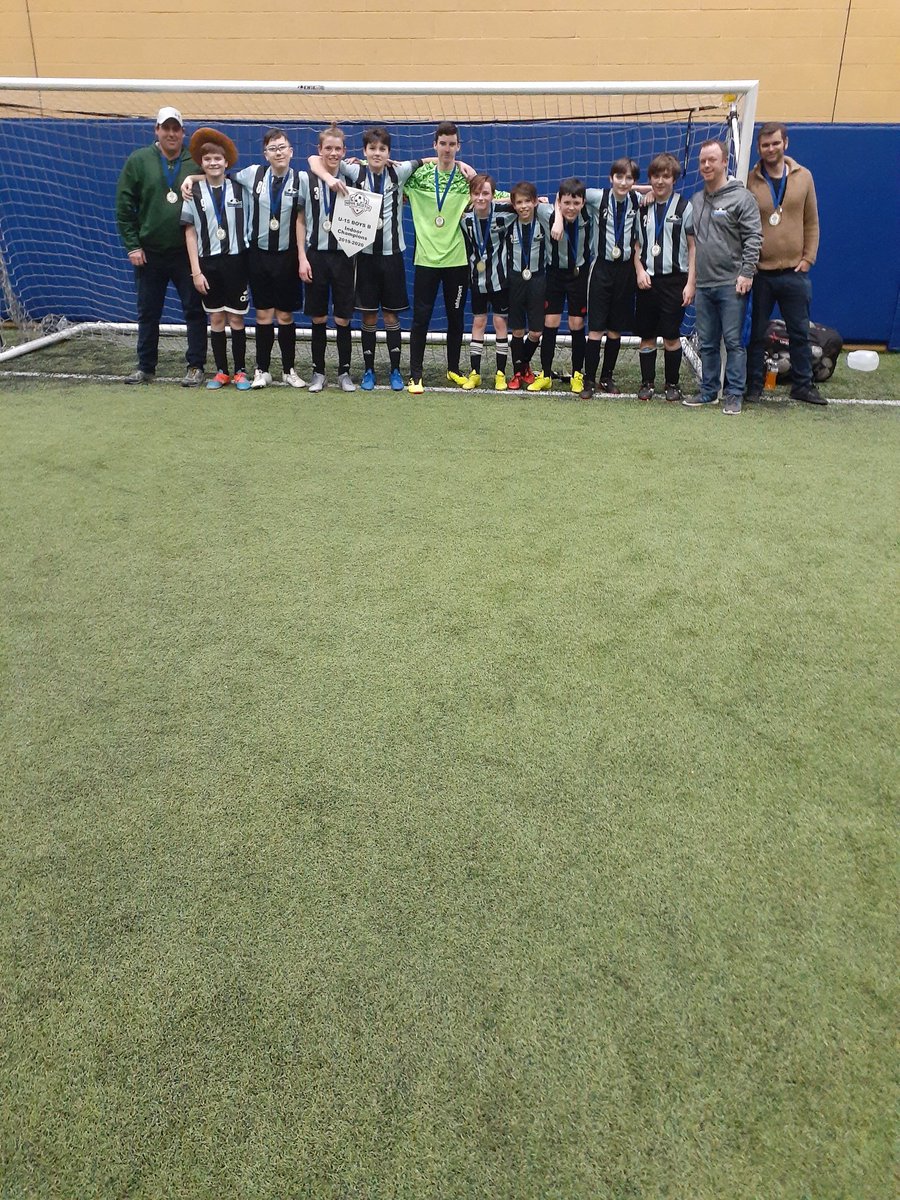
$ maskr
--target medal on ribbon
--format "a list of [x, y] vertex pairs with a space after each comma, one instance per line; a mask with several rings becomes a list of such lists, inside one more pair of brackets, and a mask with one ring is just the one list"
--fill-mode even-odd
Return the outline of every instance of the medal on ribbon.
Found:
[[434, 219], [434, 223], [436, 227], [443, 227], [445, 223], [445, 219], [441, 211], [445, 202], [457, 170], [457, 166], [455, 164], [442, 191], [439, 184], [439, 172], [436, 166], [434, 173], [435, 199], [438, 212]]
[[772, 199], [774, 210], [768, 219], [770, 226], [776, 226], [780, 224], [782, 217], [782, 210], [788, 178], [788, 171], [785, 163], [782, 176], [779, 181], [779, 186], [776, 190], [775, 183], [763, 167], [763, 173], [768, 184]]

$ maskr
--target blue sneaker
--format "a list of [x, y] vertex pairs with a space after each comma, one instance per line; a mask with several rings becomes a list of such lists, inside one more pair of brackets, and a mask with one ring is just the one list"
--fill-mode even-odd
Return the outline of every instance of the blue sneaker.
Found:
[[391, 389], [395, 391], [402, 391], [404, 387], [404, 380], [399, 369], [396, 368], [391, 371], [389, 380]]
[[376, 382], [376, 378], [374, 370], [368, 368], [364, 373], [360, 385], [362, 389], [367, 391], [374, 390]]

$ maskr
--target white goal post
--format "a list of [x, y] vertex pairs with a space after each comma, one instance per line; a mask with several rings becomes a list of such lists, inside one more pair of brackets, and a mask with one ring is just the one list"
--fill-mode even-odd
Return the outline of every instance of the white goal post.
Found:
[[[359, 153], [359, 133], [370, 123], [384, 124], [392, 131], [397, 158], [429, 153], [435, 124], [452, 119], [461, 129], [464, 158], [491, 171], [506, 187], [528, 178], [549, 194], [563, 177], [576, 174], [591, 186], [603, 183], [613, 158], [628, 154], [645, 168], [650, 156], [664, 149], [675, 154], [685, 169], [684, 186], [696, 187], [696, 146], [708, 137], [720, 137], [728, 144], [731, 174], [745, 180], [749, 168], [758, 89], [755, 80], [388, 83], [381, 81], [281, 81], [92, 79], [0, 77], [0, 318], [24, 331], [24, 344], [0, 351], [0, 361], [51, 340], [87, 331], [134, 330], [134, 295], [130, 269], [116, 231], [114, 208], [115, 181], [127, 154], [150, 140], [155, 113], [165, 104], [181, 109], [188, 131], [203, 124], [220, 124], [236, 140], [243, 162], [258, 160], [261, 132], [269, 125], [283, 126], [291, 133], [298, 167], [315, 148], [315, 131], [334, 120], [347, 130], [349, 151]], [[183, 332], [176, 308], [164, 315], [166, 331]]]

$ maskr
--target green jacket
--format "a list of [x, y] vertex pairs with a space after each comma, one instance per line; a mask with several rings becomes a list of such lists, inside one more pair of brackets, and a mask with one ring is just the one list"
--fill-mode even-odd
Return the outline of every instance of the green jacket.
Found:
[[126, 160], [118, 181], [116, 195], [116, 217], [119, 234], [128, 252], [139, 249], [162, 253], [186, 248], [180, 219], [182, 210], [180, 185], [187, 176], [199, 170], [185, 147], [182, 152], [178, 171], [171, 188], [178, 194], [178, 201], [173, 204], [165, 199], [170, 187], [159, 146], [155, 144], [135, 151]]

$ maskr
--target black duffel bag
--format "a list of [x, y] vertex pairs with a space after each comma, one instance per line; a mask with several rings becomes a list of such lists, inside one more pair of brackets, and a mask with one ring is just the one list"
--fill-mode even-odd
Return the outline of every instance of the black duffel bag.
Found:
[[[833, 374], [843, 347], [842, 337], [836, 330], [810, 321], [810, 340], [813, 380], [818, 384], [830, 378]], [[766, 355], [768, 360], [774, 361], [779, 383], [788, 383], [792, 381], [789, 353], [789, 342], [784, 322], [780, 320], [771, 320], [767, 329]]]

